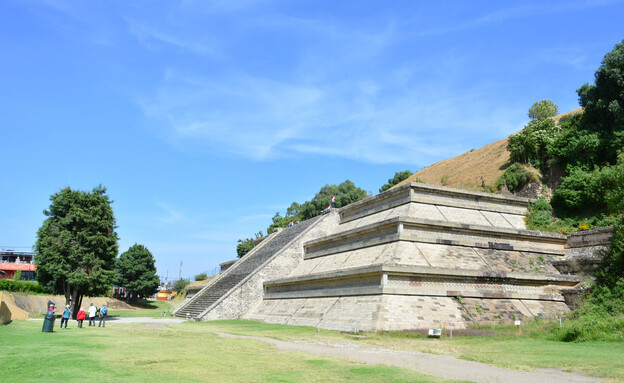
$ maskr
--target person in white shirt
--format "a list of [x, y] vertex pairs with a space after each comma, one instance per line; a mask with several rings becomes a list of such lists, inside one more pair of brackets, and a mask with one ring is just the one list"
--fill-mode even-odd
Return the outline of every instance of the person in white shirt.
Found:
[[89, 321], [89, 325], [90, 327], [93, 323], [93, 326], [95, 326], [95, 320], [96, 316], [97, 308], [92, 302], [90, 307], [88, 311]]

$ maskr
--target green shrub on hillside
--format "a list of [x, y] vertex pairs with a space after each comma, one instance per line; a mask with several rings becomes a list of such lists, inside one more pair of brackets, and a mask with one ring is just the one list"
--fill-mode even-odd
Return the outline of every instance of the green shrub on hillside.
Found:
[[6, 279], [0, 279], [0, 290], [15, 292], [38, 293], [42, 294], [46, 292], [45, 288], [37, 282], [23, 281], [18, 281]]
[[611, 245], [596, 274], [595, 284], [587, 291], [579, 308], [575, 310], [572, 319], [567, 321], [563, 329], [555, 331], [556, 336], [562, 341], [611, 340], [624, 340], [624, 217], [621, 217], [615, 226], [615, 230]]
[[547, 119], [534, 120], [530, 122], [523, 130], [510, 136], [507, 149], [511, 152], [511, 159], [515, 162], [529, 164], [537, 168], [544, 169], [550, 157], [549, 154], [550, 148], [556, 137], [560, 132], [560, 128], [552, 118], [545, 118]]
[[531, 174], [526, 169], [523, 165], [515, 163], [507, 168], [502, 176], [495, 183], [497, 188], [500, 189], [503, 185], [507, 187], [507, 189], [513, 192], [518, 190], [525, 186], [529, 182], [531, 178]]
[[554, 193], [551, 202], [558, 216], [582, 216], [603, 214], [621, 214], [624, 209], [624, 155], [620, 155], [619, 163], [613, 166], [595, 167], [592, 172], [587, 172], [580, 168], [571, 168], [568, 176], [562, 178], [560, 186]]
[[537, 230], [549, 232], [555, 232], [563, 234], [567, 234], [578, 231], [596, 228], [609, 227], [614, 226], [620, 218], [620, 215], [608, 214], [602, 214], [582, 216], [574, 216], [563, 218], [558, 218], [553, 215], [553, 209], [549, 203], [543, 197], [532, 203], [529, 204], [527, 214], [525, 220], [527, 229], [532, 230]]

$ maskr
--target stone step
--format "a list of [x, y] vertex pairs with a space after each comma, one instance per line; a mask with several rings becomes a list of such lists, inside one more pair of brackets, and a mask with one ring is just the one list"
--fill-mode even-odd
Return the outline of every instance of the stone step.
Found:
[[281, 230], [277, 235], [262, 243], [262, 246], [237, 262], [232, 267], [225, 271], [224, 275], [202, 292], [198, 293], [200, 295], [176, 312], [175, 316], [184, 317], [191, 314], [195, 318], [229, 292], [239, 284], [243, 280], [257, 269], [276, 253], [289, 243], [301, 233], [321, 217], [316, 217], [291, 227]]

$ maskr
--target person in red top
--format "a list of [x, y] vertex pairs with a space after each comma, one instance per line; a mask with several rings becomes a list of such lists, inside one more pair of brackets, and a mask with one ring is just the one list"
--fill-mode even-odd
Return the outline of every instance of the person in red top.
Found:
[[86, 317], [86, 312], [84, 308], [85, 307], [81, 307], [79, 311], [76, 316], [76, 317], [78, 324], [78, 328], [82, 328], [83, 321]]

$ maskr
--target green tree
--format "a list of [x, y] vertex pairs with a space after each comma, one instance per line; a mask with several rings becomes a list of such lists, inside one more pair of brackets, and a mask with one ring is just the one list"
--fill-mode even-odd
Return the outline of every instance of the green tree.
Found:
[[156, 293], [160, 282], [155, 265], [155, 261], [150, 251], [144, 246], [135, 243], [116, 260], [116, 267], [118, 275], [118, 284], [126, 288], [130, 294], [130, 300], [136, 300], [139, 295], [143, 297], [151, 296]]
[[558, 113], [558, 106], [551, 100], [542, 100], [534, 103], [531, 107], [528, 112], [528, 116], [533, 120], [542, 120], [547, 118], [556, 116]]
[[385, 191], [405, 180], [410, 177], [413, 173], [408, 170], [407, 170], [400, 172], [396, 172], [393, 178], [389, 179], [388, 178], [388, 183], [384, 184], [379, 190], [380, 193]]
[[249, 238], [245, 239], [241, 239], [237, 240], [238, 244], [236, 248], [238, 258], [241, 258], [246, 254], [253, 249], [254, 245], [254, 239], [252, 238]]
[[111, 205], [113, 203], [106, 194], [106, 188], [100, 185], [89, 192], [74, 190], [68, 187], [52, 195], [50, 209], [43, 212], [47, 218], [38, 231], [36, 246], [37, 280], [54, 294], [65, 294], [66, 304], [73, 304], [74, 318], [81, 304], [83, 295], [96, 296], [104, 294], [109, 290], [115, 277], [115, 260], [118, 250], [118, 237], [115, 231], [116, 223]]
[[533, 119], [528, 123], [523, 130], [509, 137], [507, 149], [510, 151], [512, 161], [520, 163], [529, 164], [543, 169], [548, 162], [550, 155], [550, 148], [559, 133], [561, 129], [552, 118]]
[[336, 196], [336, 208], [343, 207], [363, 199], [369, 196], [369, 193], [362, 189], [355, 186], [353, 182], [349, 180], [346, 180], [339, 185], [326, 185], [317, 193], [313, 199], [304, 203], [301, 207], [300, 211], [302, 220], [306, 220], [312, 218], [321, 214], [322, 210], [328, 207], [331, 203], [332, 196]]
[[612, 164], [616, 162], [617, 153], [624, 145], [624, 39], [621, 43], [616, 45], [613, 50], [606, 54], [599, 68], [594, 75], [595, 80], [593, 85], [586, 84], [577, 90], [580, 104], [585, 110], [584, 120], [590, 130], [599, 134], [604, 146], [599, 160], [608, 162]]
[[180, 292], [186, 288], [190, 283], [190, 281], [189, 279], [181, 278], [175, 282], [173, 286], [173, 290]]

